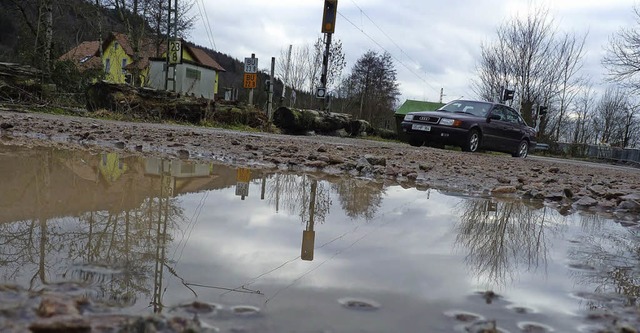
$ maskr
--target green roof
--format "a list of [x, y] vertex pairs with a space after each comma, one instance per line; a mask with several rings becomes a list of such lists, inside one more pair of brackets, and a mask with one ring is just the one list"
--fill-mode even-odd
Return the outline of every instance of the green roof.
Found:
[[397, 115], [405, 115], [410, 112], [423, 111], [434, 111], [446, 104], [441, 103], [412, 100], [407, 99], [402, 105], [395, 113]]

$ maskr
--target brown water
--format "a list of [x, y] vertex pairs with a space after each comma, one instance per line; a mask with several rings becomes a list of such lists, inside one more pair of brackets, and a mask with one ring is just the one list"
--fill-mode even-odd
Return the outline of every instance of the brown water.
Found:
[[[229, 168], [222, 165], [103, 154], [0, 146], [0, 283], [18, 284], [33, 291], [57, 283], [78, 282], [93, 299], [135, 314], [160, 313], [193, 317], [196, 312], [200, 321], [224, 332], [464, 332], [482, 320], [495, 320], [503, 332], [593, 332], [613, 320], [606, 316], [593, 316], [593, 310], [618, 312], [635, 303], [640, 291], [640, 229], [636, 223], [619, 223], [587, 214], [563, 216], [539, 203], [454, 196], [428, 189], [411, 189], [347, 177], [322, 178], [316, 175]], [[631, 326], [638, 325], [637, 318], [630, 317]]]

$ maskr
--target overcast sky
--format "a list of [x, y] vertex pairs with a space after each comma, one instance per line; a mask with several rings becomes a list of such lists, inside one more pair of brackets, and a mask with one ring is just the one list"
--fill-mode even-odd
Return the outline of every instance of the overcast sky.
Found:
[[[636, 24], [632, 10], [635, 0], [481, 0], [477, 1], [465, 0], [437, 1], [433, 0], [339, 0], [336, 28], [333, 38], [341, 40], [348, 63], [343, 75], [347, 75], [358, 58], [370, 49], [380, 53], [386, 50], [394, 57], [401, 92], [400, 103], [407, 99], [439, 101], [440, 88], [444, 88], [444, 102], [461, 97], [475, 98], [471, 84], [480, 55], [480, 43], [495, 40], [496, 28], [506, 20], [517, 15], [523, 15], [540, 6], [548, 8], [559, 30], [582, 35], [588, 33], [584, 69], [596, 85], [602, 82], [604, 71], [599, 64], [608, 38], [622, 27], [629, 27]], [[283, 0], [277, 1], [257, 0], [224, 1], [218, 0], [196, 0], [200, 6], [194, 6], [193, 14], [205, 16], [209, 19], [199, 19], [190, 39], [198, 44], [213, 48], [241, 60], [254, 52], [259, 59], [259, 67], [266, 70], [272, 56], [278, 57], [281, 51], [291, 45], [312, 44], [321, 34], [321, 20], [324, 0]], [[213, 39], [209, 38], [205, 26], [208, 21]]]

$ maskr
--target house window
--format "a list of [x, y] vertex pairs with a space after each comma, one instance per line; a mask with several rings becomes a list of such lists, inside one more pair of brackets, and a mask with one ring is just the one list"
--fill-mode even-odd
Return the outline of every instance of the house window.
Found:
[[90, 56], [86, 56], [79, 61], [80, 63], [84, 63], [91, 59], [93, 57], [89, 55]]
[[114, 42], [114, 50], [116, 50], [117, 52], [119, 44], [118, 42]]
[[106, 58], [105, 63], [105, 72], [109, 73], [110, 71], [110, 58]]
[[127, 65], [127, 59], [122, 59], [121, 70], [122, 68], [122, 73], [125, 73], [126, 72], [125, 68]]
[[197, 80], [200, 80], [201, 78], [201, 71], [195, 70], [196, 69], [187, 68], [186, 71], [186, 77], [189, 78]]

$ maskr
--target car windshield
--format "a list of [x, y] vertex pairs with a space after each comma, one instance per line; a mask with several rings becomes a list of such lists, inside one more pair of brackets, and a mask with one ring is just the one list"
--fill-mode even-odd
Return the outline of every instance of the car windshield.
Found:
[[490, 107], [490, 103], [471, 101], [453, 101], [440, 108], [439, 111], [442, 111], [456, 113], [464, 113], [469, 114], [480, 117], [486, 117]]

